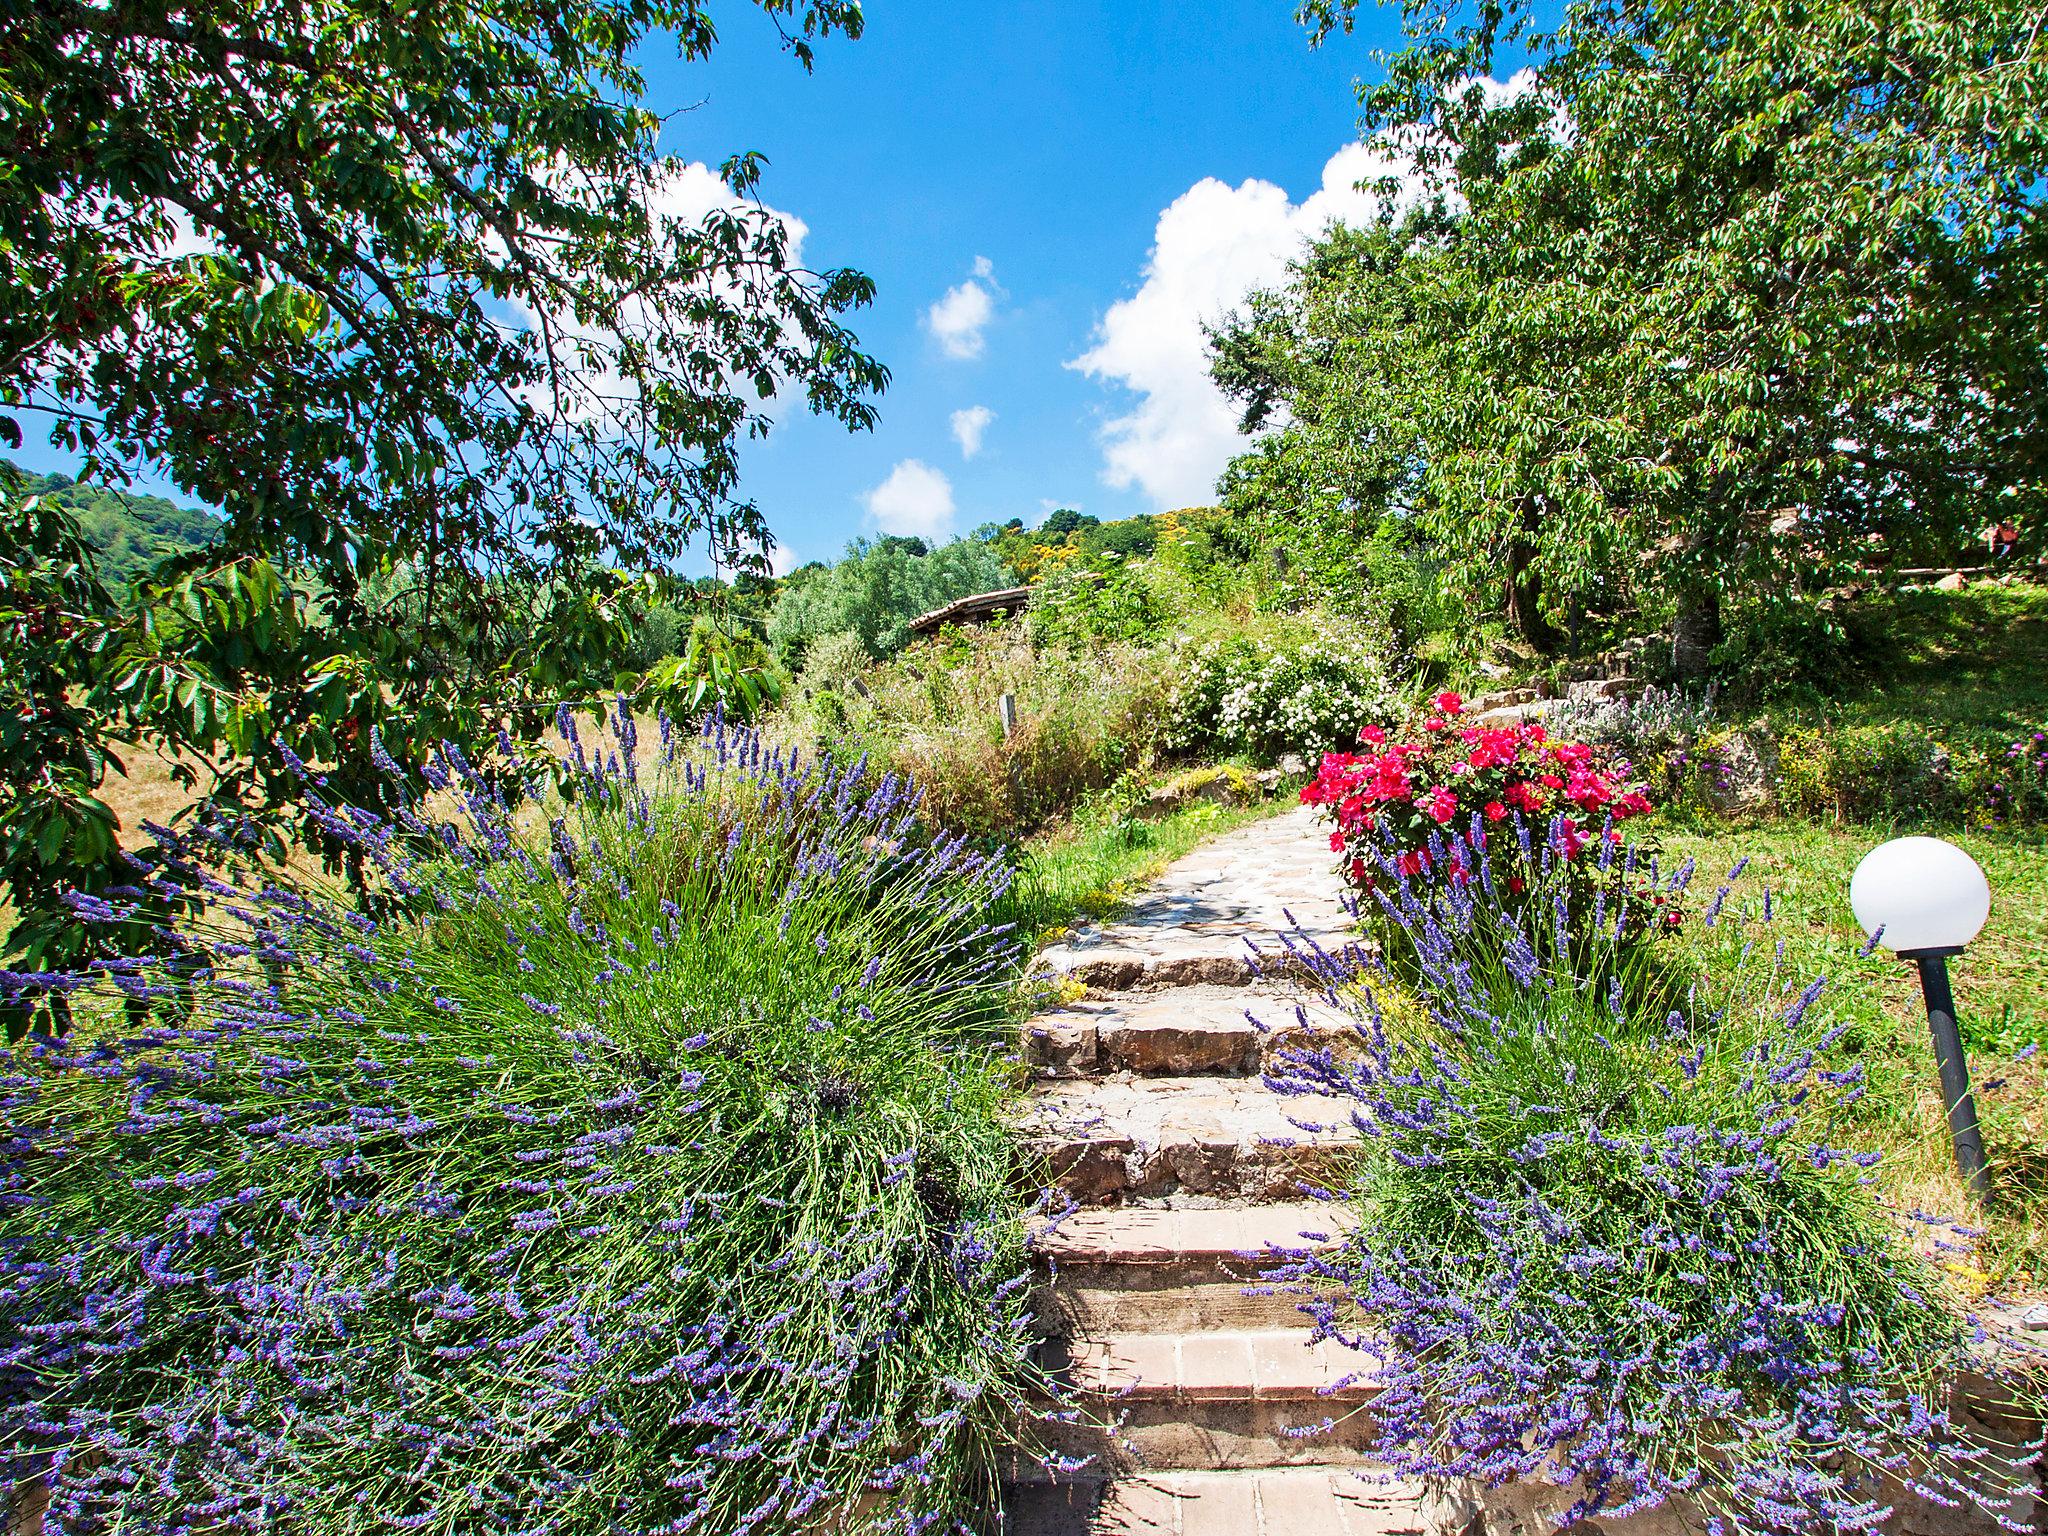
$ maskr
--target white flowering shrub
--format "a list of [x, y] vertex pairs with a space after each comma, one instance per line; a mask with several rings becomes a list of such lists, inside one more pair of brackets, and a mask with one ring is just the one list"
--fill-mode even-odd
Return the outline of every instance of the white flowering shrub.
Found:
[[1329, 620], [1296, 637], [1253, 638], [1239, 635], [1199, 644], [1189, 659], [1173, 701], [1166, 734], [1168, 747], [1176, 752], [1209, 755], [1243, 755], [1266, 763], [1292, 752], [1314, 761], [1325, 751], [1353, 746], [1365, 724], [1389, 724], [1401, 714], [1386, 664], [1384, 639], [1358, 624]]

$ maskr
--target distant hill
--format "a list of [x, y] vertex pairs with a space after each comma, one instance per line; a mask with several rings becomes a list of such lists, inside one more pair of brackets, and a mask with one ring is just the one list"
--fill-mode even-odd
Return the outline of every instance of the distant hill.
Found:
[[221, 520], [201, 508], [181, 507], [162, 497], [135, 494], [79, 483], [62, 474], [42, 476], [27, 473], [5, 460], [0, 460], [0, 474], [20, 477], [20, 495], [46, 495], [72, 512], [99, 554], [99, 573], [109, 589], [120, 589], [167, 555], [210, 544], [219, 534]]

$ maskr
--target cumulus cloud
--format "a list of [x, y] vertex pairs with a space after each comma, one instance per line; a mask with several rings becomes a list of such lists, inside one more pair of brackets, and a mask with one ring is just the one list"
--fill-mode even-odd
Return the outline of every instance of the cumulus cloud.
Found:
[[985, 329], [994, 316], [998, 290], [994, 282], [993, 265], [988, 258], [977, 256], [973, 265], [972, 276], [948, 290], [926, 313], [926, 324], [946, 355], [960, 359], [971, 359], [981, 356], [985, 348]]
[[1338, 151], [1325, 165], [1320, 188], [1297, 205], [1275, 184], [1254, 178], [1234, 187], [1212, 177], [1198, 182], [1161, 213], [1139, 290], [1111, 306], [1098, 325], [1091, 348], [1067, 365], [1137, 396], [1131, 409], [1108, 420], [1102, 431], [1104, 482], [1117, 489], [1137, 488], [1161, 509], [1208, 502], [1224, 464], [1245, 445], [1237, 429], [1237, 412], [1210, 380], [1203, 327], [1222, 319], [1254, 290], [1283, 282], [1288, 263], [1333, 221], [1360, 222], [1376, 216], [1383, 202], [1372, 184], [1390, 175], [1401, 180], [1396, 207], [1417, 200], [1424, 189], [1410, 162], [1380, 146], [1354, 143]]
[[950, 413], [950, 428], [964, 459], [973, 459], [980, 452], [986, 430], [995, 418], [995, 412], [984, 406], [976, 405]]
[[899, 461], [884, 480], [861, 497], [871, 522], [881, 532], [939, 541], [952, 533], [955, 511], [952, 488], [946, 474], [913, 458]]

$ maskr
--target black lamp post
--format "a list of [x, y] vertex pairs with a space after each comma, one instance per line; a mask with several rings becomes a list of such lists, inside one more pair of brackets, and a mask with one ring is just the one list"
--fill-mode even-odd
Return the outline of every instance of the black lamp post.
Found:
[[1981, 869], [1966, 852], [1943, 840], [1924, 836], [1895, 839], [1871, 851], [1859, 864], [1851, 880], [1851, 904], [1860, 924], [1876, 941], [1918, 966], [1938, 1065], [1957, 1168], [1980, 1204], [1990, 1197], [1990, 1181], [1965, 1053], [1956, 1019], [1946, 962], [1976, 937], [1988, 917], [1991, 892]]

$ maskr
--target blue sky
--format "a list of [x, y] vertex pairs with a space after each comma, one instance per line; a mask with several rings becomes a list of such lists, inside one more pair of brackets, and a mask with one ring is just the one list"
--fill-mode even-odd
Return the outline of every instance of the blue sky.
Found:
[[[862, 40], [826, 42], [811, 76], [777, 50], [771, 26], [748, 6], [728, 6], [718, 54], [691, 68], [649, 54], [650, 97], [664, 110], [686, 107], [663, 143], [673, 153], [714, 163], [743, 147], [768, 156], [762, 201], [803, 221], [807, 265], [855, 265], [877, 281], [878, 301], [852, 324], [894, 374], [875, 432], [851, 436], [833, 424], [791, 416], [745, 460], [745, 487], [767, 513], [789, 559], [831, 558], [850, 536], [878, 529], [946, 533], [1068, 504], [1108, 518], [1204, 500], [1230, 444], [1227, 421], [1201, 375], [1195, 326], [1258, 282], [1271, 281], [1305, 230], [1357, 199], [1344, 189], [1368, 168], [1356, 141], [1353, 77], [1372, 69], [1365, 32], [1312, 53], [1285, 0], [1024, 3], [981, 7], [916, 0], [873, 0]], [[990, 413], [971, 458], [952, 428], [955, 412]], [[1393, 16], [1364, 18], [1390, 39]]]
[[[754, 5], [728, 0], [714, 57], [685, 67], [668, 48], [650, 44], [643, 58], [651, 106], [673, 115], [662, 148], [710, 167], [745, 149], [768, 157], [760, 200], [803, 225], [801, 256], [809, 267], [856, 266], [877, 281], [878, 302], [850, 320], [865, 346], [894, 372], [875, 432], [856, 434], [788, 408], [767, 440], [745, 448], [742, 491], [764, 508], [779, 544], [778, 566], [835, 557], [851, 537], [884, 530], [943, 537], [1068, 504], [1107, 519], [1203, 502], [1237, 442], [1232, 414], [1206, 380], [1199, 325], [1284, 274], [1285, 263], [1328, 218], [1370, 210], [1356, 183], [1387, 168], [1356, 141], [1354, 77], [1372, 71], [1371, 45], [1396, 42], [1395, 12], [1364, 8], [1360, 33], [1311, 52], [1286, 0], [1026, 0], [980, 7], [930, 0], [872, 0], [862, 40], [825, 39], [807, 75]], [[36, 471], [76, 468], [32, 435], [18, 457]], [[678, 180], [681, 202], [705, 207], [719, 190], [701, 169]], [[189, 499], [147, 476], [136, 488]]]

